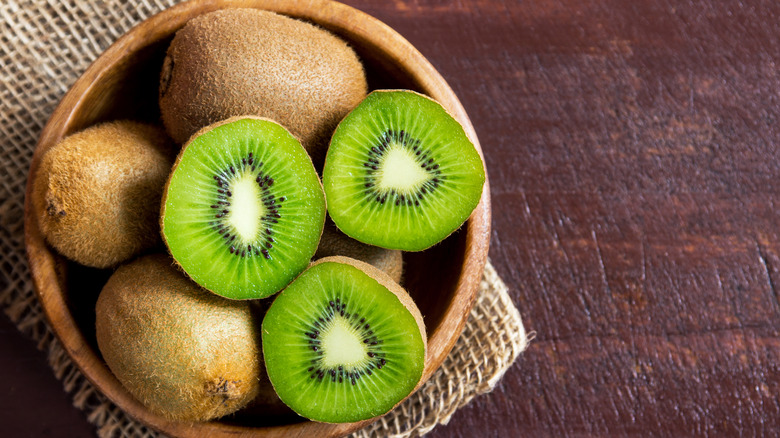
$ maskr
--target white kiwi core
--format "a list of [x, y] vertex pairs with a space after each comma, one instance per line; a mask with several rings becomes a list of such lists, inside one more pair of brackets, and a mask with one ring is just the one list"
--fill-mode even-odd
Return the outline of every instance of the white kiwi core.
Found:
[[252, 174], [247, 172], [231, 185], [232, 198], [230, 211], [227, 221], [233, 228], [238, 236], [245, 241], [253, 241], [258, 233], [261, 221], [261, 217], [266, 213], [261, 198], [261, 191]]
[[420, 164], [411, 149], [393, 144], [388, 150], [378, 173], [378, 189], [387, 191], [394, 190], [400, 193], [411, 193], [432, 177]]
[[343, 317], [336, 315], [327, 328], [326, 327], [320, 337], [324, 354], [322, 360], [322, 364], [326, 367], [337, 368], [338, 366], [355, 367], [360, 365], [366, 360], [368, 350], [366, 344], [362, 342], [360, 335], [350, 323]]

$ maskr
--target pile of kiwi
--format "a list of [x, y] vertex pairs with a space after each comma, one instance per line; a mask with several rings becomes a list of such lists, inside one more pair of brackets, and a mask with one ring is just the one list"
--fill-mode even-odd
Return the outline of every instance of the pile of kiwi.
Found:
[[159, 100], [163, 127], [128, 121], [106, 122], [67, 137], [47, 152], [33, 182], [33, 202], [44, 238], [62, 255], [88, 267], [114, 269], [96, 305], [96, 336], [104, 361], [127, 390], [150, 410], [175, 421], [205, 421], [229, 415], [268, 398], [285, 405], [302, 417], [323, 422], [355, 422], [387, 413], [420, 385], [426, 360], [427, 339], [423, 317], [403, 286], [403, 251], [422, 251], [443, 240], [465, 222], [480, 200], [485, 177], [483, 161], [461, 126], [434, 100], [409, 90], [368, 90], [363, 65], [353, 49], [336, 36], [314, 25], [270, 12], [238, 8], [212, 12], [191, 20], [174, 36], [161, 69]]

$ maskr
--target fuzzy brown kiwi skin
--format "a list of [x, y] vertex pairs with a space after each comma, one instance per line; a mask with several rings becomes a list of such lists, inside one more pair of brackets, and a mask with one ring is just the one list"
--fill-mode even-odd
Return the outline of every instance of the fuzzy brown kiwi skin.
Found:
[[83, 265], [98, 268], [109, 268], [159, 244], [160, 240], [156, 227], [158, 212], [156, 208], [175, 153], [173, 144], [161, 128], [151, 125], [125, 120], [96, 125], [64, 138], [44, 155], [39, 169], [33, 177], [32, 203], [37, 215], [39, 227], [46, 240], [62, 255]]
[[232, 418], [239, 421], [247, 420], [256, 423], [260, 422], [264, 425], [277, 425], [295, 423], [303, 418], [285, 404], [278, 396], [271, 382], [264, 371], [259, 384], [259, 390], [256, 396], [245, 406], [232, 415]]
[[[258, 394], [247, 405], [231, 415], [231, 419], [240, 422], [249, 422], [252, 424], [261, 424], [265, 426], [288, 424], [300, 421], [302, 418], [286, 405], [279, 398], [265, 372], [264, 371], [258, 386], [260, 387]], [[257, 321], [262, 321], [266, 313], [272, 302], [272, 299], [248, 300], [253, 315]]]
[[222, 119], [242, 114], [254, 114], [276, 120], [298, 137], [313, 159], [316, 167], [320, 168], [330, 136], [337, 123], [365, 97], [368, 88], [363, 67], [355, 52], [341, 39], [319, 27], [272, 12], [254, 9], [234, 8], [212, 12], [190, 20], [176, 35], [169, 47], [161, 76], [159, 100], [163, 122], [172, 138], [182, 144], [198, 129]]
[[175, 269], [167, 255], [157, 254], [140, 258], [118, 269], [103, 288], [96, 305], [96, 335], [99, 348], [110, 369], [127, 390], [151, 411], [174, 421], [205, 421], [233, 413], [257, 397], [264, 374], [260, 352], [259, 321], [253, 316], [248, 302], [227, 300], [202, 289]]
[[[178, 166], [186, 149], [194, 139], [216, 128], [239, 120], [248, 119], [272, 122], [279, 124], [276, 121], [266, 118], [254, 115], [238, 115], [212, 124], [202, 128], [192, 135], [188, 141], [183, 145], [176, 158], [163, 188], [160, 209], [159, 221], [158, 223], [161, 237], [167, 248], [167, 239], [162, 231], [166, 212], [166, 204], [168, 189], [170, 185], [174, 172]], [[187, 274], [176, 260], [176, 265], [181, 272]], [[317, 178], [323, 193], [321, 179]], [[311, 155], [308, 159], [311, 160]], [[320, 237], [322, 236], [322, 231]]]
[[326, 220], [321, 239], [313, 260], [317, 260], [324, 257], [337, 256], [345, 256], [365, 262], [388, 274], [393, 281], [400, 284], [403, 276], [403, 260], [402, 251], [387, 249], [365, 244], [349, 237], [337, 229], [331, 220]]

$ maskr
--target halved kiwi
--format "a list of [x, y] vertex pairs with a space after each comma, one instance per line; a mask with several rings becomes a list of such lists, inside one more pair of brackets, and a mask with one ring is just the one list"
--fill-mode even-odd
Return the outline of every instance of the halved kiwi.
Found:
[[263, 298], [279, 291], [307, 266], [317, 247], [325, 220], [325, 200], [321, 184], [310, 159], [298, 140], [280, 125], [272, 121], [252, 116], [239, 116], [211, 125], [196, 133], [184, 147], [176, 161], [163, 197], [161, 224], [163, 237], [173, 257], [194, 281], [215, 293], [231, 299]]
[[463, 224], [479, 202], [485, 179], [484, 165], [479, 154], [461, 126], [439, 103], [418, 93], [404, 90], [373, 91], [340, 124], [333, 135], [323, 170], [323, 182], [328, 201], [329, 214], [339, 229], [356, 240], [381, 247], [411, 251], [423, 250], [441, 241]]
[[426, 336], [421, 314], [407, 293], [384, 273], [368, 264], [345, 257], [327, 257], [317, 261], [277, 296], [264, 318], [262, 328], [262, 342], [268, 377], [281, 400], [300, 415], [316, 421], [333, 423], [358, 421], [384, 414], [411, 393], [421, 380], [426, 354]]

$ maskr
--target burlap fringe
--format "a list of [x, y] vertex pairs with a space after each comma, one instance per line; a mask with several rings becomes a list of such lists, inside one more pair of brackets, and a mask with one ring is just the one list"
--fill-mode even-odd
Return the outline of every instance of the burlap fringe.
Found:
[[[134, 421], [99, 392], [73, 364], [48, 326], [34, 293], [24, 251], [23, 232], [23, 196], [29, 164], [37, 137], [56, 104], [86, 66], [113, 41], [138, 22], [177, 2], [173, 0], [141, 0], [134, 2], [111, 0], [94, 3], [84, 0], [57, 1], [35, 0], [13, 0], [0, 2], [0, 78], [0, 140], [3, 150], [0, 160], [0, 306], [21, 331], [37, 343], [38, 348], [47, 352], [49, 362], [57, 378], [61, 380], [65, 391], [72, 394], [74, 405], [86, 413], [88, 421], [96, 426], [100, 438], [158, 438], [162, 435]], [[355, 433], [353, 437], [414, 437], [423, 435], [439, 424], [446, 424], [457, 410], [478, 395], [491, 391], [515, 359], [526, 348], [530, 338], [526, 335], [519, 313], [512, 303], [503, 283], [489, 262], [481, 282], [479, 295], [463, 333], [442, 366], [419, 391], [379, 421]]]
[[[411, 397], [386, 416], [353, 434], [353, 438], [385, 437], [402, 438], [423, 436], [439, 424], [447, 424], [454, 413], [477, 396], [491, 391], [521, 352], [525, 350], [533, 335], [527, 336], [518, 311], [512, 303], [505, 285], [489, 262], [480, 284], [480, 291], [465, 328], [452, 351], [432, 378]], [[97, 427], [97, 435], [101, 438], [163, 438], [163, 435], [136, 422], [103, 396], [81, 373], [73, 363], [47, 325], [39, 304], [28, 287], [27, 294], [13, 295], [13, 289], [8, 288], [0, 296], [0, 301], [5, 307], [6, 313], [21, 331], [37, 341], [38, 348], [47, 351], [49, 363], [58, 379], [62, 381], [64, 390], [73, 395], [74, 406], [86, 412], [88, 421]]]
[[479, 294], [466, 326], [455, 346], [438, 371], [411, 397], [385, 417], [353, 434], [354, 438], [385, 437], [403, 438], [422, 436], [440, 424], [447, 424], [454, 413], [477, 396], [491, 391], [520, 353], [526, 349], [533, 335], [527, 336], [517, 309], [512, 303], [505, 285], [489, 261], [481, 279]]

